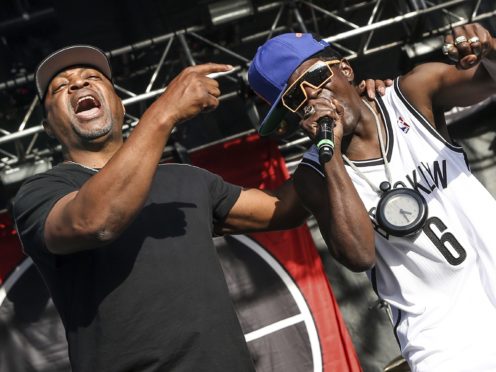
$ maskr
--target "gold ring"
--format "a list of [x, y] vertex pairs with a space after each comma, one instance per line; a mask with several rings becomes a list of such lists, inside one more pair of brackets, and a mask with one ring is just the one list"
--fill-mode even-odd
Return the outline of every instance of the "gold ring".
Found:
[[444, 55], [448, 55], [450, 50], [454, 47], [454, 44], [450, 43], [447, 43], [442, 46], [442, 52]]
[[479, 37], [475, 36], [474, 36], [470, 38], [469, 37], [468, 42], [472, 44], [473, 43], [479, 43], [480, 41]]
[[466, 36], [462, 35], [457, 37], [456, 36], [454, 44], [457, 46], [462, 43], [467, 42], [467, 40]]

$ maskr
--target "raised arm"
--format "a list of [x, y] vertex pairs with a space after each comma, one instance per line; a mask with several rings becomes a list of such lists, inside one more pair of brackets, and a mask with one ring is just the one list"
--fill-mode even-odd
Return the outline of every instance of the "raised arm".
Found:
[[375, 240], [373, 227], [366, 209], [354, 185], [345, 168], [342, 156], [342, 144], [344, 131], [345, 109], [333, 96], [329, 90], [323, 90], [317, 98], [308, 100], [308, 104], [315, 108], [315, 112], [307, 117], [303, 117], [301, 124], [307, 133], [313, 138], [317, 132], [313, 123], [323, 116], [329, 116], [334, 122], [334, 155], [323, 167], [324, 177], [307, 165], [300, 165], [295, 173], [295, 188], [300, 198], [304, 204], [316, 218], [322, 235], [332, 256], [345, 266], [354, 271], [363, 271], [372, 267], [375, 263]]
[[[220, 92], [216, 81], [207, 77], [208, 73], [228, 71], [230, 67], [225, 65], [209, 64], [186, 68], [172, 81], [165, 92], [148, 108], [128, 139], [113, 155], [100, 171], [92, 177], [76, 192], [71, 193], [59, 200], [51, 210], [46, 220], [44, 234], [47, 246], [50, 251], [57, 254], [66, 254], [105, 245], [117, 238], [138, 214], [146, 200], [159, 161], [165, 145], [174, 126], [178, 123], [196, 115], [202, 110], [215, 108], [219, 103], [218, 99]], [[109, 146], [113, 145], [114, 141], [110, 141]], [[122, 122], [113, 124], [120, 126]], [[101, 88], [94, 86], [96, 91]]]
[[487, 70], [490, 64], [496, 64], [496, 41], [485, 28], [478, 24], [469, 24], [454, 28], [453, 33], [445, 37], [445, 51], [454, 64], [436, 63], [428, 63], [417, 66], [400, 80], [400, 88], [409, 100], [430, 122], [434, 126], [443, 126], [443, 121], [436, 120], [439, 114], [456, 106], [463, 107], [475, 104], [496, 93], [495, 65], [492, 74]]

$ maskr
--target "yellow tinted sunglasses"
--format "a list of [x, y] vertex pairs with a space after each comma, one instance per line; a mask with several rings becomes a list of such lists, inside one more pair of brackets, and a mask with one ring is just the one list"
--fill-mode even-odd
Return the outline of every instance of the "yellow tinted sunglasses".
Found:
[[342, 60], [332, 60], [330, 61], [319, 61], [311, 66], [294, 82], [287, 88], [282, 97], [282, 105], [292, 112], [297, 112], [306, 101], [307, 99], [307, 95], [304, 86], [308, 86], [314, 89], [319, 89], [332, 79], [333, 73], [331, 66], [340, 63]]

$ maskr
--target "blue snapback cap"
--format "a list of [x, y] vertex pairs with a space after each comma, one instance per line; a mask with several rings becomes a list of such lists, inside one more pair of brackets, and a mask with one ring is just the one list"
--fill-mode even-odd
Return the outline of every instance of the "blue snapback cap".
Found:
[[269, 40], [259, 47], [250, 65], [248, 73], [248, 80], [252, 89], [272, 106], [260, 125], [258, 129], [259, 133], [263, 136], [271, 134], [279, 125], [287, 111], [283, 106], [281, 102], [281, 98], [288, 85], [287, 82], [294, 71], [306, 60], [313, 55], [323, 50], [330, 45], [325, 40], [316, 40], [312, 34], [308, 33], [285, 33], [277, 36]]

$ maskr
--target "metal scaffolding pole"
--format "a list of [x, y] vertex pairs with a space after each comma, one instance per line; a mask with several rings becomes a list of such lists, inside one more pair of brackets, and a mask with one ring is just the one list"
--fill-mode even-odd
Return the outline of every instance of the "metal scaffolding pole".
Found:
[[[416, 2], [418, 9], [401, 14], [390, 14], [384, 19], [382, 10], [384, 0], [364, 1], [343, 7], [339, 12], [332, 8], [333, 1], [322, 5], [317, 5], [311, 0], [288, 0], [286, 1], [275, 1], [258, 7], [255, 17], [262, 13], [267, 14], [270, 19], [266, 24], [258, 24], [251, 34], [240, 36], [238, 48], [244, 50], [243, 46], [274, 35], [292, 29], [312, 32], [311, 27], [322, 28], [322, 21], [331, 22], [343, 31], [324, 38], [346, 53], [345, 57], [349, 59], [357, 58], [404, 45], [407, 38], [397, 33], [388, 33], [388, 28], [406, 21], [432, 14], [444, 14], [435, 29], [425, 29], [417, 35], [419, 43], [424, 38], [442, 33], [451, 27], [473, 21], [480, 21], [496, 16], [496, 2], [488, 0], [454, 0], [446, 1], [436, 0]], [[162, 35], [112, 50], [106, 53], [109, 58], [115, 58], [139, 51], [148, 52], [160, 44], [166, 43], [156, 62], [152, 64], [146, 59], [147, 67], [137, 67], [141, 74], [150, 73], [149, 81], [142, 91], [132, 91], [121, 86], [126, 80], [119, 81], [119, 85], [115, 85], [116, 90], [126, 95], [122, 102], [127, 106], [154, 98], [163, 93], [167, 87], [152, 89], [159, 73], [167, 64], [180, 62], [177, 52], [183, 51], [189, 65], [197, 64], [195, 58], [197, 51], [189, 39], [201, 42], [204, 47], [239, 60], [240, 64], [228, 73], [212, 74], [213, 79], [225, 76], [239, 86], [232, 93], [224, 94], [222, 100], [236, 96], [238, 91], [246, 89], [243, 80], [233, 75], [245, 75], [251, 56], [242, 55], [220, 40], [213, 41], [203, 33], [209, 29], [203, 25], [193, 25], [184, 29]], [[44, 128], [38, 123], [33, 123], [33, 112], [37, 101], [33, 101], [20, 121], [17, 132], [0, 131], [0, 154], [5, 157], [0, 158], [0, 168], [13, 165], [25, 158], [49, 156], [51, 151], [38, 144], [38, 135]], [[0, 91], [25, 84], [33, 80], [33, 74], [0, 83]], [[295, 19], [292, 24], [285, 26], [279, 25], [281, 17], [286, 11]], [[124, 126], [125, 130], [131, 129], [139, 120], [128, 115], [129, 122]], [[467, 14], [459, 14], [458, 7], [463, 6], [471, 6]], [[173, 52], [171, 46], [176, 36], [181, 47]], [[17, 154], [13, 154], [11, 148], [1, 148], [15, 142]], [[358, 37], [362, 38], [358, 48], [349, 42]], [[381, 41], [372, 48], [368, 47], [379, 35]], [[367, 17], [355, 18], [355, 14], [369, 12]]]

